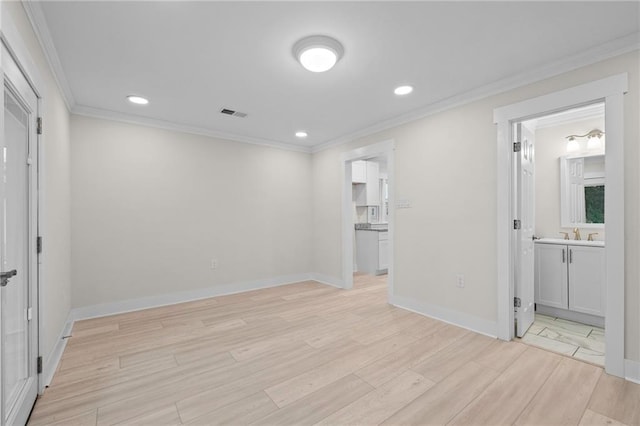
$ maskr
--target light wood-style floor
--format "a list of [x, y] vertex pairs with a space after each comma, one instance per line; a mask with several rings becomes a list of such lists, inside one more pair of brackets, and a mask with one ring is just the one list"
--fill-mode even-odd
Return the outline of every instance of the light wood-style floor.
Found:
[[615, 424], [640, 425], [640, 386], [607, 375], [596, 366], [516, 342], [503, 342], [387, 305], [385, 279], [357, 275], [355, 290], [344, 291], [313, 282], [308, 282], [148, 310], [77, 322], [51, 387], [38, 399], [29, 425], [135, 425], [222, 424], [295, 425], [388, 424], [405, 425], [452, 424], [496, 425], [507, 424]]

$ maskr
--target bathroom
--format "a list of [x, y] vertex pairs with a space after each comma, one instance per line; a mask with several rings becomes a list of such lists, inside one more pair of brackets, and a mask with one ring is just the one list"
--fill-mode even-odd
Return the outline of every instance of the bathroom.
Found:
[[598, 103], [527, 121], [522, 123], [534, 136], [534, 188], [531, 192], [534, 206], [533, 252], [534, 260], [533, 278], [535, 309], [535, 320], [522, 337], [522, 342], [604, 366], [605, 351], [604, 328], [606, 287], [605, 264], [604, 200], [605, 188], [605, 127], [604, 104]]

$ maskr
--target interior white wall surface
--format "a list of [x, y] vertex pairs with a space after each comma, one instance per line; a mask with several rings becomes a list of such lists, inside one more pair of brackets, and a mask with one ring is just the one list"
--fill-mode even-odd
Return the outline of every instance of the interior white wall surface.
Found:
[[41, 80], [41, 87], [38, 87], [42, 98], [40, 114], [44, 117], [44, 133], [41, 139], [44, 154], [41, 169], [41, 181], [43, 194], [41, 215], [43, 228], [40, 233], [44, 236], [40, 284], [41, 308], [40, 352], [46, 361], [55, 346], [65, 325], [70, 309], [71, 262], [70, 257], [70, 153], [69, 114], [61, 93], [53, 76], [21, 3], [4, 1], [0, 3], [2, 19], [1, 27], [5, 28], [9, 19], [16, 29]]
[[[638, 199], [640, 194], [638, 171], [639, 157], [639, 96], [638, 51], [623, 55], [442, 112], [313, 154], [314, 216], [314, 270], [329, 276], [340, 277], [341, 273], [341, 192], [341, 153], [358, 147], [391, 139], [396, 142], [396, 200], [409, 200], [413, 208], [396, 210], [395, 259], [395, 292], [404, 298], [492, 321], [497, 321], [496, 217], [497, 201], [497, 130], [493, 122], [493, 109], [621, 73], [628, 73], [629, 91], [624, 97], [625, 119], [625, 226], [627, 230], [625, 244], [625, 336], [626, 358], [640, 361], [640, 299], [638, 269], [640, 262]], [[465, 274], [466, 287], [462, 289], [456, 287], [456, 274]]]
[[[569, 232], [570, 238], [574, 238], [573, 228], [561, 228], [560, 211], [561, 202], [560, 187], [560, 157], [567, 156], [565, 136], [577, 134], [582, 135], [594, 129], [604, 129], [604, 115], [600, 118], [594, 118], [567, 123], [551, 127], [537, 129], [535, 133], [535, 233], [537, 237], [560, 238], [564, 236], [560, 232]], [[594, 239], [605, 240], [604, 229], [583, 228], [580, 233], [585, 240], [589, 233], [598, 232]]]
[[[311, 156], [307, 154], [106, 120], [71, 115], [72, 152], [72, 211], [73, 307], [81, 307], [288, 275], [311, 272]], [[211, 267], [213, 258], [217, 260], [217, 270]]]

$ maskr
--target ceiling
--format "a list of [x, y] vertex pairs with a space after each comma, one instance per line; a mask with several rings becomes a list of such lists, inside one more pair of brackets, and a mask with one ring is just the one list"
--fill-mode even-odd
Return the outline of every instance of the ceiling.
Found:
[[[34, 4], [40, 36], [49, 40], [48, 53], [74, 112], [124, 118], [134, 121], [170, 125], [241, 141], [267, 143], [307, 150], [415, 113], [443, 101], [554, 64], [616, 40], [636, 40], [639, 29], [639, 2], [189, 2], [185, 1], [121, 2], [45, 2]], [[292, 55], [292, 45], [301, 38], [316, 34], [330, 35], [344, 45], [344, 57], [327, 73], [311, 73], [302, 68]], [[151, 104], [137, 107], [124, 98], [133, 93], [148, 97]], [[416, 90], [403, 98], [393, 94], [394, 87], [410, 83]], [[222, 107], [248, 113], [246, 119], [221, 115]], [[309, 133], [306, 139], [297, 139], [294, 134], [300, 129]]]

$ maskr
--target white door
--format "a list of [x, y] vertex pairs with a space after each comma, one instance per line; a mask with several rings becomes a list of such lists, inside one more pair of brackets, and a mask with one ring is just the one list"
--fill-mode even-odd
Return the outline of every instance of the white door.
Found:
[[4, 84], [3, 103], [3, 137], [0, 143], [1, 161], [0, 197], [3, 207], [0, 211], [0, 269], [2, 286], [0, 290], [0, 327], [1, 349], [0, 353], [1, 393], [1, 424], [6, 425], [17, 425], [25, 423], [36, 398], [38, 381], [37, 362], [38, 353], [37, 340], [37, 253], [36, 249], [37, 229], [37, 96], [5, 48], [3, 46], [1, 58]]
[[521, 123], [516, 123], [514, 131], [516, 142], [520, 142], [520, 151], [514, 153], [515, 160], [516, 188], [517, 193], [515, 210], [517, 218], [520, 222], [520, 229], [516, 229], [516, 248], [515, 275], [516, 281], [515, 290], [516, 304], [515, 302], [516, 333], [518, 337], [522, 337], [534, 321], [534, 228], [535, 224], [534, 217], [535, 200], [534, 147], [534, 134]]

